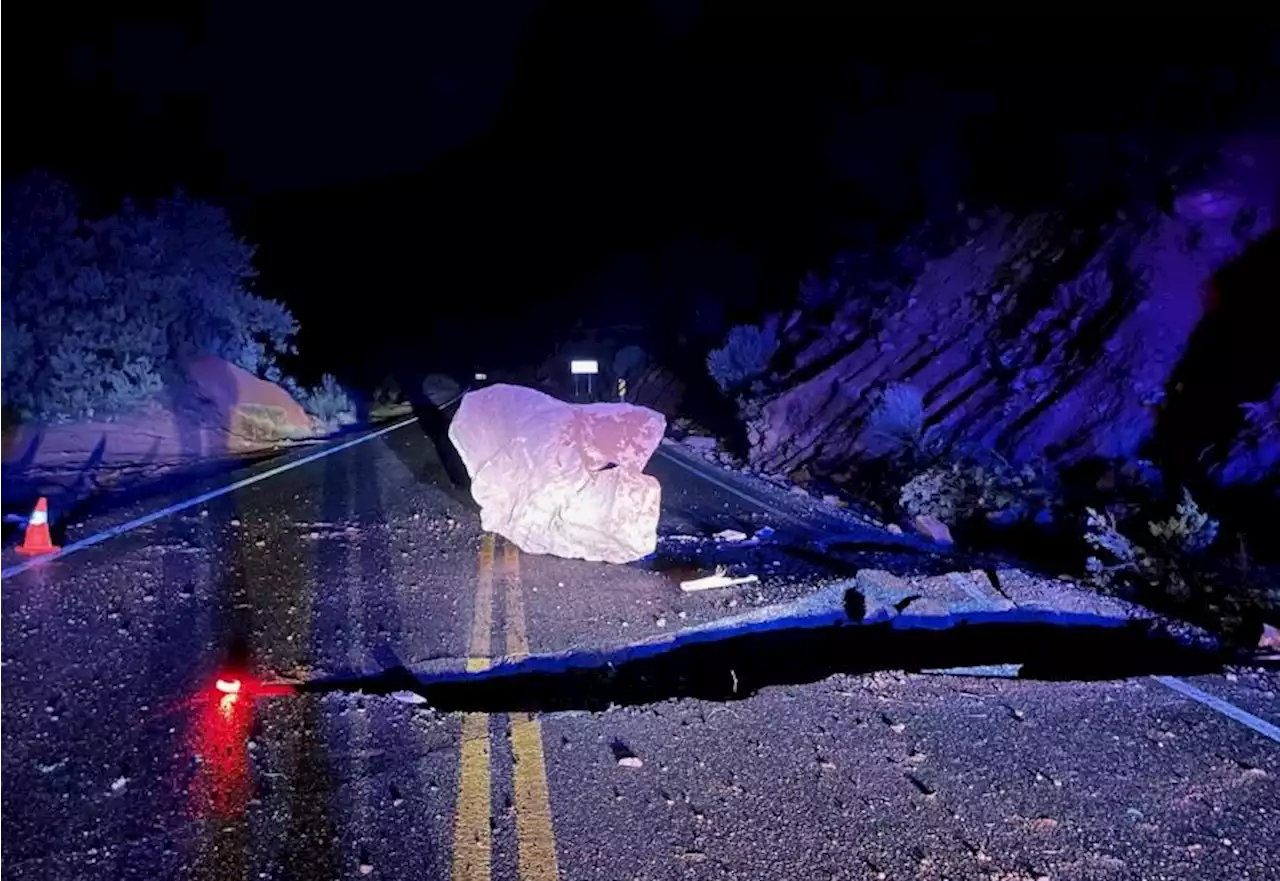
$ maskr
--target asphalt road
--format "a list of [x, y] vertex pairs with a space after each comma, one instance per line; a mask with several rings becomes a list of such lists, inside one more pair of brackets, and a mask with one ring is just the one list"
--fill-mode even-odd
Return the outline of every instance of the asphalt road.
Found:
[[[400, 664], [421, 671], [480, 671], [504, 657], [620, 646], [798, 597], [849, 573], [819, 569], [808, 559], [751, 547], [726, 559], [764, 574], [759, 584], [698, 594], [682, 594], [676, 582], [710, 564], [703, 542], [654, 564], [619, 567], [527, 555], [481, 531], [468, 499], [449, 485], [432, 445], [412, 425], [183, 510], [4, 579], [2, 659], [3, 873], [4, 879], [509, 879], [826, 878], [1275, 879], [1280, 871], [1280, 745], [1146, 677], [1091, 682], [1042, 682], [882, 672], [771, 686], [737, 701], [669, 697], [600, 711], [448, 713], [415, 703], [413, 694], [272, 694], [256, 682], [372, 676]], [[725, 529], [790, 528], [815, 513], [799, 500], [775, 498], [770, 512], [660, 456], [650, 467], [664, 485], [663, 534], [703, 535]], [[1195, 685], [1274, 723], [1280, 721], [1280, 681], [1271, 673], [1242, 670], [1194, 678]], [[174, 497], [68, 528], [72, 542], [179, 499]], [[940, 565], [923, 555], [879, 549], [860, 562], [903, 570]], [[218, 677], [241, 681], [239, 695], [217, 691]]]

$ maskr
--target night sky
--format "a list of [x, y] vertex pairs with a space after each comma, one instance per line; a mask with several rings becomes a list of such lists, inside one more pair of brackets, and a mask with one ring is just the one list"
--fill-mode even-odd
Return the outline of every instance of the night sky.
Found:
[[573, 325], [629, 322], [668, 332], [704, 299], [719, 303], [730, 317], [750, 317], [791, 297], [804, 270], [825, 267], [838, 247], [889, 241], [919, 219], [953, 212], [958, 201], [1024, 206], [1073, 199], [1154, 171], [1259, 99], [1264, 84], [1248, 71], [1273, 65], [1271, 35], [1255, 24], [1061, 22], [1046, 19], [878, 20], [850, 15], [762, 15], [755, 4], [628, 0], [574, 3], [509, 0], [495, 4], [454, 3], [359, 7], [316, 4], [183, 4], [172, 13], [130, 15], [114, 8], [73, 15], [48, 3], [7, 20], [10, 41], [23, 32], [23, 69], [9, 68], [5, 176], [44, 166], [72, 180], [92, 208], [110, 210], [123, 195], [164, 195], [176, 185], [230, 207], [242, 232], [259, 246], [260, 292], [287, 301], [302, 323], [306, 368], [374, 369], [397, 351], [428, 361], [539, 361]]

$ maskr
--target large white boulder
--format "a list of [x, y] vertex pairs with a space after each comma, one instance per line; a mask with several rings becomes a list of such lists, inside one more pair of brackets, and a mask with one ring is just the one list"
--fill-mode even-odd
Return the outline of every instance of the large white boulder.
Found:
[[631, 562], [655, 551], [661, 491], [658, 481], [641, 472], [663, 437], [666, 418], [650, 409], [622, 403], [569, 404], [530, 388], [499, 384], [466, 394], [450, 426], [449, 437], [461, 456], [471, 480], [472, 495], [481, 508], [482, 528], [501, 535], [527, 552], [618, 563]]

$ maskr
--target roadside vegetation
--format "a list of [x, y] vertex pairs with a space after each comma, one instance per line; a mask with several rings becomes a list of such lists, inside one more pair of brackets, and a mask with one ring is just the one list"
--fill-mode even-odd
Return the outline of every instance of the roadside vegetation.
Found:
[[282, 373], [280, 358], [294, 353], [298, 323], [285, 305], [255, 292], [254, 248], [237, 235], [225, 210], [178, 193], [145, 206], [128, 200], [114, 214], [86, 217], [70, 185], [41, 172], [4, 186], [3, 224], [3, 398], [6, 425], [18, 420], [45, 423], [111, 420], [147, 404], [182, 379], [181, 367], [190, 358], [213, 355], [287, 389], [311, 416], [319, 433], [331, 433], [357, 421], [356, 403], [335, 377], [326, 374], [315, 388], [304, 388]]

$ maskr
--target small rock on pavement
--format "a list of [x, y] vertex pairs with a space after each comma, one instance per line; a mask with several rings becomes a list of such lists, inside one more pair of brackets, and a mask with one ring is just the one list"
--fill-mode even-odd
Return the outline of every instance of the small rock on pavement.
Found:
[[639, 769], [643, 766], [642, 760], [637, 756], [632, 755], [618, 758], [617, 764], [622, 767]]
[[931, 515], [920, 515], [915, 518], [913, 525], [918, 532], [936, 542], [949, 545], [953, 543], [953, 539], [946, 524]]
[[395, 700], [402, 703], [413, 705], [420, 705], [428, 703], [426, 698], [414, 692], [402, 690], [391, 693], [391, 697]]

